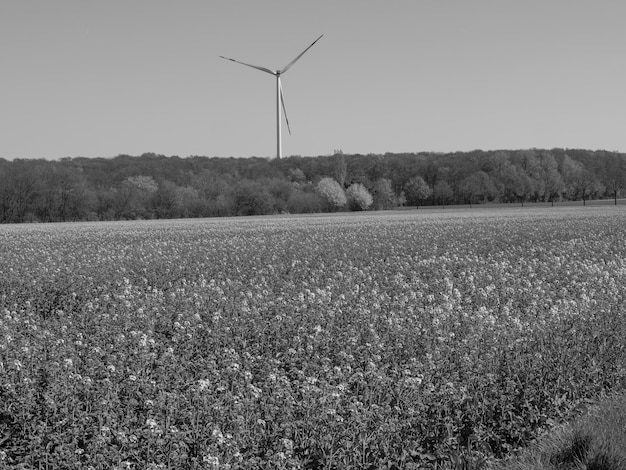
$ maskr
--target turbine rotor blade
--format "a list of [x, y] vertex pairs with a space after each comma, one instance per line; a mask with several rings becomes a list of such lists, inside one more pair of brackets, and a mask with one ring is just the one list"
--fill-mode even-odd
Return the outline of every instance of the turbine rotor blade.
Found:
[[254, 65], [245, 63], [234, 59], [222, 56], [218, 56], [221, 58], [246, 66], [265, 72], [275, 76], [276, 72], [264, 67]]
[[288, 129], [289, 134], [291, 135], [290, 127], [287, 115], [284, 98], [282, 88], [282, 83], [280, 86], [280, 98], [282, 106], [283, 111]]
[[310, 45], [300, 54], [281, 70], [280, 71], [281, 74], [284, 73], [297, 61], [317, 42], [323, 37], [323, 33]]

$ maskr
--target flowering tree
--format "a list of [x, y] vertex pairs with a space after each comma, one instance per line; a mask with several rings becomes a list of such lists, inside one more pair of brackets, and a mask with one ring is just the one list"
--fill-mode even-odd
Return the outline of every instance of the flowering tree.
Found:
[[323, 197], [327, 204], [328, 210], [337, 210], [345, 206], [347, 202], [346, 194], [340, 184], [334, 179], [329, 177], [325, 177], [317, 184], [317, 192]]
[[360, 183], [355, 183], [347, 188], [346, 192], [348, 200], [350, 204], [351, 209], [357, 211], [366, 210], [372, 205], [373, 201], [372, 195], [370, 193], [364, 185]]

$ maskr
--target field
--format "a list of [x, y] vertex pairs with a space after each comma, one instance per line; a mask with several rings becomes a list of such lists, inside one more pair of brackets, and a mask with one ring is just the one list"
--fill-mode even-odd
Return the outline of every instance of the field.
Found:
[[0, 468], [189, 468], [193, 469], [302, 468], [435, 468], [505, 457], [605, 393], [622, 389], [626, 383], [626, 209], [597, 207], [437, 210], [319, 216], [0, 226]]

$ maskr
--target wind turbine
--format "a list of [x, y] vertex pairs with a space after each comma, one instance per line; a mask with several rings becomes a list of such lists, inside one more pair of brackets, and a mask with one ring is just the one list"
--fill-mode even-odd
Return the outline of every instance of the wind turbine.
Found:
[[285, 106], [281, 83], [281, 75], [285, 73], [318, 41], [323, 37], [323, 34], [318, 38], [293, 60], [281, 69], [274, 71], [264, 67], [249, 64], [228, 57], [220, 56], [221, 58], [265, 72], [276, 77], [276, 111], [277, 133], [277, 157], [279, 160], [282, 156], [281, 131], [281, 106], [284, 113], [289, 133], [291, 134]]

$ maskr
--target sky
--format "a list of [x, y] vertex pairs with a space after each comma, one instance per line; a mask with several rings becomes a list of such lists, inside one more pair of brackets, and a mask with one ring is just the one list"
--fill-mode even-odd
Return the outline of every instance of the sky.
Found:
[[325, 34], [281, 79], [292, 136], [283, 129], [283, 155], [317, 156], [335, 153], [440, 152], [561, 147], [626, 151], [626, 2], [620, 0], [327, 0], [306, 1], [296, 0], [0, 0], [0, 158], [110, 157], [151, 152], [169, 156], [272, 157], [276, 155], [275, 79], [271, 75], [221, 59], [221, 55], [274, 70], [284, 67], [321, 34]]

